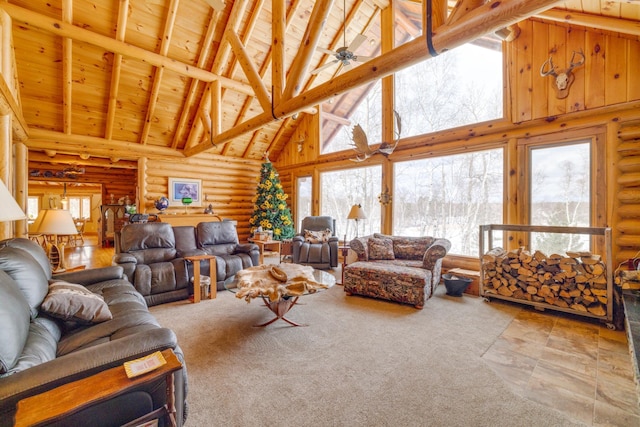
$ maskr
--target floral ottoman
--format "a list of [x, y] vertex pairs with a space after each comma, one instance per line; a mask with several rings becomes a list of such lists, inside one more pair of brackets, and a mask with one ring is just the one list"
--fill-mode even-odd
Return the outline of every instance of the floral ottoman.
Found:
[[418, 309], [423, 308], [425, 302], [432, 296], [432, 272], [422, 268], [409, 267], [392, 263], [378, 262], [364, 262], [360, 261], [346, 266], [344, 273], [344, 291], [349, 295], [356, 294], [414, 305]]

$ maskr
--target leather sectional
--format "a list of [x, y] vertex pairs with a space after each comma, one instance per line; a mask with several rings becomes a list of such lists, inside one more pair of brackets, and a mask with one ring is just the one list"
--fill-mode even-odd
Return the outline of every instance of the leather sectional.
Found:
[[[16, 238], [0, 241], [0, 382], [0, 427], [13, 425], [17, 404], [20, 400], [121, 365], [125, 362], [161, 350], [172, 349], [184, 364], [183, 355], [173, 331], [162, 327], [149, 312], [145, 300], [124, 276], [122, 267], [114, 266], [53, 275], [46, 253], [39, 245], [27, 239]], [[121, 425], [162, 407], [166, 402], [164, 378], [103, 402], [93, 404], [53, 425], [100, 426]], [[186, 417], [186, 396], [187, 388], [186, 365], [174, 376], [177, 425], [182, 426]]]
[[[200, 222], [196, 227], [190, 226], [172, 226], [168, 223], [156, 222], [131, 224], [124, 227], [116, 238], [116, 253], [113, 259], [114, 265], [122, 266], [128, 279], [143, 296], [149, 306], [188, 298], [192, 291], [191, 280], [193, 276], [193, 265], [185, 261], [184, 257], [192, 255], [207, 254], [216, 256], [217, 270], [216, 285], [218, 290], [224, 290], [223, 282], [241, 270], [259, 264], [259, 247], [254, 244], [239, 244], [236, 227], [233, 221]], [[201, 274], [209, 276], [209, 261], [202, 261], [201, 266]]]

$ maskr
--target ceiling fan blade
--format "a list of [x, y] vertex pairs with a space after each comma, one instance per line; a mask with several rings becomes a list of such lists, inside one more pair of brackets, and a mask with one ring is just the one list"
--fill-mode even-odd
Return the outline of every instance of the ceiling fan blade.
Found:
[[354, 52], [363, 42], [367, 40], [367, 37], [362, 34], [357, 34], [356, 36], [348, 47], [347, 50], [351, 51], [349, 52]]
[[317, 74], [333, 65], [338, 62], [340, 61], [336, 59], [336, 60], [331, 61], [311, 71], [310, 74], [314, 75]]
[[323, 53], [334, 56], [337, 55], [337, 52], [331, 50], [318, 47], [316, 50]]
[[225, 5], [224, 0], [203, 0], [208, 4], [214, 9], [218, 11], [220, 11], [224, 10]]
[[357, 55], [359, 56], [354, 56], [353, 60], [357, 62], [366, 62], [372, 59], [373, 59], [373, 57], [367, 56]]

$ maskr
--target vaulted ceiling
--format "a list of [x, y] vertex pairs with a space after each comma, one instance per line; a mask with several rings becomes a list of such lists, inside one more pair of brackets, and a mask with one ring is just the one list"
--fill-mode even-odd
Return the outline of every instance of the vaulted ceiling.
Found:
[[[204, 151], [243, 158], [260, 158], [269, 150], [275, 159], [299, 123], [291, 116], [314, 112], [320, 102], [348, 89], [428, 56], [425, 39], [410, 41], [421, 33], [424, 6], [420, 0], [395, 0], [395, 38], [414, 44], [401, 52], [390, 52], [388, 59], [379, 57], [349, 71], [335, 64], [316, 74], [311, 71], [335, 59], [317, 48], [335, 50], [362, 33], [368, 38], [357, 51], [359, 55], [378, 56], [381, 50], [381, 11], [389, 6], [390, 0], [225, 0], [10, 0], [0, 5], [11, 17], [14, 50], [21, 105], [30, 151], [70, 153], [129, 160], [145, 155], [171, 157], [176, 153], [189, 156]], [[522, 10], [523, 0], [502, 0], [505, 16], [488, 16], [496, 22], [511, 23], [537, 12], [542, 19], [584, 21], [589, 25], [619, 22], [633, 26], [640, 20], [640, 1], [571, 0], [562, 2], [532, 0], [528, 10]], [[432, 39], [437, 49], [456, 45], [455, 36], [473, 38], [474, 31], [464, 33], [453, 24]], [[483, 0], [461, 0], [456, 12], [479, 7], [493, 11]], [[492, 28], [479, 17], [465, 25]], [[448, 1], [449, 10], [456, 8], [456, 1]], [[435, 9], [446, 2], [433, 0]]]

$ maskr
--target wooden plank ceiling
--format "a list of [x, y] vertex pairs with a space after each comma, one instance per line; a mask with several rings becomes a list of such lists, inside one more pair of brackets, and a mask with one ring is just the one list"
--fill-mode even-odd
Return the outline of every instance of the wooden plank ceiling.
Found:
[[[304, 52], [303, 38], [313, 37], [307, 28], [324, 24], [318, 34], [317, 47], [334, 50], [363, 32], [368, 38], [360, 54], [376, 56], [380, 51], [380, 11], [389, 5], [389, 0], [345, 0], [345, 10], [342, 0], [319, 2], [312, 0], [225, 0], [223, 9], [215, 10], [208, 4], [218, 2], [210, 0], [11, 0], [1, 6], [13, 17], [13, 39], [23, 115], [28, 126], [30, 151], [68, 154], [72, 152], [108, 158], [114, 163], [121, 159], [133, 160], [144, 154], [169, 157], [203, 151], [258, 160], [268, 150], [275, 159], [295, 130], [297, 121], [289, 117], [271, 121], [213, 146], [210, 128], [216, 136], [270, 110], [273, 86], [294, 97], [297, 92], [289, 80], [297, 75], [295, 59]], [[556, 11], [634, 20], [640, 20], [639, 1], [572, 0], [558, 3]], [[421, 29], [422, 5], [420, 1], [396, 0], [396, 30], [408, 41]], [[316, 75], [308, 72], [334, 58], [315, 49], [298, 86], [302, 92], [336, 78], [337, 67], [329, 67]], [[272, 56], [280, 53], [272, 49], [272, 4], [283, 9], [285, 42], [281, 62], [288, 77], [272, 76]], [[355, 104], [360, 95], [354, 92], [352, 97], [343, 99], [343, 115], [345, 101]], [[323, 5], [313, 8], [316, 3], [325, 3], [327, 18], [323, 19]], [[463, 0], [469, 5], [484, 2]], [[449, 1], [452, 9], [457, 2]]]

